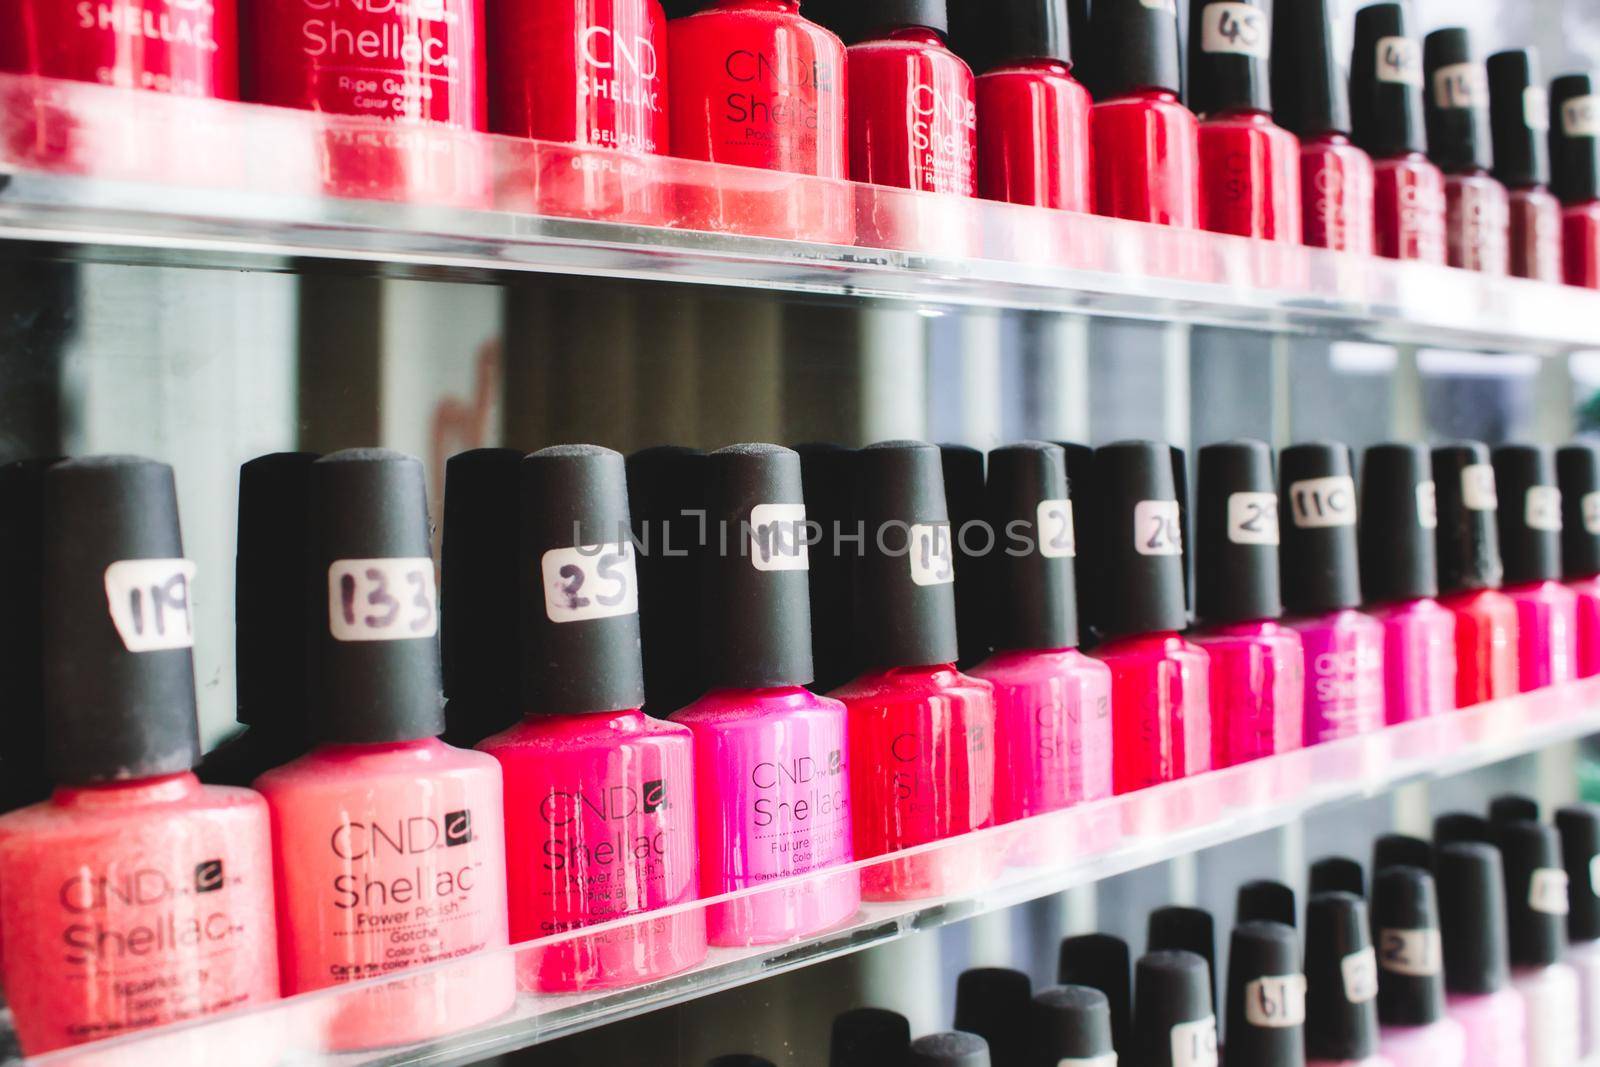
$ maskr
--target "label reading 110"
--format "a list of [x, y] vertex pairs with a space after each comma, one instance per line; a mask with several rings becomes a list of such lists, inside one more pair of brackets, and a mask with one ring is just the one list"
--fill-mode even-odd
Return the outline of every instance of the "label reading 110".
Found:
[[1292, 482], [1289, 488], [1290, 507], [1294, 524], [1298, 528], [1321, 528], [1355, 526], [1357, 512], [1354, 482], [1350, 476], [1329, 476]]

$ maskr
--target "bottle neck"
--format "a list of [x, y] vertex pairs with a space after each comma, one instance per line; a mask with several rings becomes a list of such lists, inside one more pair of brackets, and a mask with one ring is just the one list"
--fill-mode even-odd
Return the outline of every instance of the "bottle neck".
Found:
[[198, 792], [202, 787], [198, 779], [192, 772], [185, 771], [166, 775], [122, 781], [59, 786], [52, 795], [52, 802], [58, 806], [82, 810], [91, 810], [103, 808], [119, 808], [138, 803], [156, 804], [180, 801]]
[[859, 42], [863, 44], [888, 41], [917, 44], [927, 47], [942, 49], [946, 47], [944, 39], [937, 31], [922, 26], [900, 27], [887, 26], [874, 28]]

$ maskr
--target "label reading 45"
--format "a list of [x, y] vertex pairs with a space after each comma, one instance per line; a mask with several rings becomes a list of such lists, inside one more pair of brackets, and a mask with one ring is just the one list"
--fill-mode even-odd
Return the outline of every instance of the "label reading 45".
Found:
[[328, 572], [328, 612], [332, 637], [341, 642], [387, 641], [429, 638], [437, 634], [437, 601], [434, 566], [431, 557], [354, 559], [333, 561]]
[[561, 624], [635, 614], [639, 608], [635, 558], [632, 543], [624, 542], [548, 550], [540, 560], [546, 613], [551, 622]]
[[127, 650], [135, 653], [188, 648], [193, 647], [193, 623], [190, 599], [190, 588], [196, 569], [194, 562], [182, 559], [119, 560], [107, 566], [104, 576], [104, 585], [111, 620]]
[[1221, 2], [1207, 5], [1202, 10], [1202, 49], [1208, 53], [1242, 54], [1264, 59], [1268, 57], [1270, 37], [1267, 12], [1250, 4], [1237, 2]]

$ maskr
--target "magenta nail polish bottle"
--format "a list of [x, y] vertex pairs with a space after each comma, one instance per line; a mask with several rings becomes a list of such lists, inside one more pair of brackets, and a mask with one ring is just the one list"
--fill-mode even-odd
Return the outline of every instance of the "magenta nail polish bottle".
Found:
[[1401, 865], [1379, 870], [1372, 881], [1372, 922], [1377, 962], [1380, 1051], [1398, 1067], [1466, 1067], [1466, 1034], [1462, 1025], [1446, 1013], [1443, 977], [1443, 954], [1434, 877], [1422, 868]]
[[1495, 449], [1492, 464], [1504, 505], [1499, 510], [1499, 533], [1505, 569], [1505, 593], [1515, 602], [1518, 620], [1519, 689], [1524, 693], [1573, 680], [1576, 675], [1577, 641], [1577, 594], [1559, 582], [1562, 574], [1561, 545], [1563, 510], [1554, 457], [1547, 448], [1514, 444]]
[[1600, 809], [1587, 803], [1561, 808], [1554, 818], [1561, 838], [1564, 866], [1568, 876], [1569, 912], [1567, 916], [1568, 961], [1578, 973], [1580, 994], [1578, 1016], [1580, 1024], [1580, 1057], [1586, 1062], [1600, 1052]]
[[774, 445], [746, 444], [714, 451], [705, 460], [708, 538], [697, 630], [702, 634], [702, 670], [710, 692], [668, 718], [689, 728], [694, 738], [701, 897], [718, 896], [809, 872], [815, 876], [806, 884], [711, 907], [708, 917], [710, 942], [725, 946], [779, 943], [830, 929], [854, 915], [860, 902], [860, 875], [852, 869], [825, 876], [817, 873], [853, 859], [845, 705], [805, 689], [812, 680], [807, 531], [799, 454]]
[[1562, 539], [1562, 568], [1564, 582], [1576, 595], [1576, 677], [1585, 678], [1600, 674], [1600, 444], [1579, 440], [1558, 450], [1556, 461], [1563, 512]]
[[1456, 704], [1463, 708], [1517, 693], [1518, 612], [1515, 602], [1499, 591], [1504, 576], [1496, 516], [1497, 500], [1495, 476], [1487, 446], [1477, 442], [1463, 442], [1433, 449], [1432, 460], [1439, 520], [1436, 532], [1440, 601], [1456, 617]]
[[1436, 491], [1428, 451], [1419, 445], [1398, 443], [1373, 446], [1365, 452], [1359, 531], [1362, 590], [1370, 612], [1385, 628], [1384, 662], [1387, 722], [1392, 725], [1454, 711], [1456, 692], [1455, 617], [1437, 602], [1436, 548], [1434, 538], [1437, 521]]
[[1506, 903], [1500, 853], [1493, 846], [1479, 842], [1459, 841], [1440, 845], [1435, 854], [1441, 937], [1446, 948], [1444, 955], [1447, 1012], [1466, 1030], [1467, 1067], [1527, 1067], [1526, 1046], [1527, 1015], [1522, 997], [1511, 987]]
[[1278, 501], [1270, 448], [1264, 442], [1243, 440], [1205, 446], [1198, 455], [1197, 528], [1198, 554], [1196, 612], [1200, 628], [1191, 638], [1209, 654], [1213, 766], [1218, 769], [1299, 748], [1303, 745], [1304, 709], [1303, 648], [1299, 633], [1280, 624]]
[[1519, 820], [1497, 824], [1496, 832], [1503, 859], [1507, 908], [1509, 917], [1512, 985], [1524, 1001], [1528, 1023], [1526, 1031], [1526, 1067], [1569, 1067], [1581, 1061], [1580, 986], [1578, 972], [1566, 961], [1570, 882], [1563, 861], [1561, 840], [1555, 828], [1534, 822]]
[[1394, 1061], [1379, 1053], [1379, 1027], [1376, 1003], [1378, 976], [1376, 957], [1370, 938], [1366, 907], [1361, 895], [1340, 891], [1316, 893], [1307, 904], [1305, 974], [1307, 981], [1305, 1031], [1306, 1067], [1394, 1067]]
[[1299, 633], [1304, 651], [1304, 744], [1309, 745], [1375, 731], [1384, 726], [1384, 626], [1362, 611], [1357, 541], [1357, 496], [1348, 446], [1332, 441], [1289, 446], [1279, 455], [1281, 591], [1288, 617], [1283, 624]]

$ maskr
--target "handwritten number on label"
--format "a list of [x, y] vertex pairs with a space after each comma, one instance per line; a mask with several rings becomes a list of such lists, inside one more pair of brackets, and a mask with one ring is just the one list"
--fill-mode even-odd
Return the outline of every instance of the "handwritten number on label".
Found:
[[548, 550], [542, 557], [540, 567], [547, 618], [554, 623], [572, 623], [632, 614], [637, 611], [637, 585], [633, 546], [626, 541], [608, 544]]
[[428, 557], [335, 561], [330, 568], [330, 631], [337, 641], [380, 641], [432, 636], [438, 630], [433, 562]]
[[193, 647], [191, 586], [195, 568], [193, 563], [180, 559], [119, 560], [108, 566], [103, 577], [110, 618], [125, 647], [132, 652], [149, 652]]

